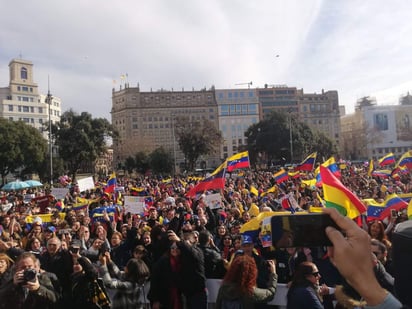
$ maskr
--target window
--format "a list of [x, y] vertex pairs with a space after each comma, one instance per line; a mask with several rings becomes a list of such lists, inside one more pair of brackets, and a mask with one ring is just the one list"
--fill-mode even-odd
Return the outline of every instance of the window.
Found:
[[42, 124], [43, 124], [43, 119], [41, 118], [39, 118], [39, 123]]
[[12, 113], [13, 109], [13, 105], [8, 105], [8, 111], [11, 111]]
[[38, 113], [42, 114], [43, 112], [43, 108], [41, 107], [38, 108]]
[[24, 91], [28, 92], [29, 91], [27, 86], [23, 86], [22, 89], [22, 91]]
[[9, 120], [12, 121], [13, 121], [13, 117], [9, 117]]
[[21, 76], [21, 79], [26, 79], [28, 78], [27, 69], [24, 67], [22, 67], [20, 72]]
[[229, 106], [227, 105], [223, 105], [220, 107], [221, 111], [221, 115], [224, 116], [228, 116], [229, 114]]
[[20, 91], [21, 91], [21, 87], [19, 86], [17, 86], [17, 90]]
[[23, 118], [23, 120], [25, 123], [29, 123], [30, 121], [30, 119], [28, 118]]
[[30, 112], [33, 113], [34, 113], [34, 107], [30, 107]]
[[23, 112], [28, 113], [29, 111], [29, 106], [23, 106]]

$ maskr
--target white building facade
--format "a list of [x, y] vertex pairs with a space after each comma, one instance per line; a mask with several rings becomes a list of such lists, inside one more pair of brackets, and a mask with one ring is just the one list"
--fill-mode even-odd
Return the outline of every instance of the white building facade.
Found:
[[60, 121], [61, 111], [61, 99], [52, 95], [50, 107], [47, 101], [47, 95], [40, 94], [37, 83], [34, 82], [33, 63], [29, 61], [21, 59], [13, 59], [9, 64], [9, 70], [10, 74], [8, 87], [0, 88], [0, 101], [1, 105], [0, 112], [0, 117], [13, 121], [23, 121], [39, 130], [47, 140], [48, 138], [48, 132], [44, 129], [48, 127], [49, 120], [53, 123]]

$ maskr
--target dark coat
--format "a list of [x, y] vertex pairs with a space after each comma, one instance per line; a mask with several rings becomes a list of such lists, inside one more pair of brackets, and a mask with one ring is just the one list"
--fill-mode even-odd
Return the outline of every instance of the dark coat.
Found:
[[0, 291], [0, 309], [7, 309], [11, 308], [16, 309], [42, 309], [55, 308], [54, 305], [56, 303], [57, 299], [56, 295], [54, 291], [53, 286], [49, 278], [45, 274], [40, 274], [38, 277], [40, 288], [36, 291], [32, 292], [28, 292], [27, 289], [22, 286], [18, 285], [14, 285], [13, 278], [10, 279]]
[[289, 289], [287, 296], [287, 309], [299, 309], [303, 308], [310, 309], [323, 309], [324, 307], [321, 302], [313, 286], [298, 286]]

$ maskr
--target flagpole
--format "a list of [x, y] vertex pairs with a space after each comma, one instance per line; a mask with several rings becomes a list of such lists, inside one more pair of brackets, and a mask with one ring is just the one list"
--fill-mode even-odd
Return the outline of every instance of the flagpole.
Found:
[[289, 110], [289, 130], [290, 128], [289, 132], [290, 134], [289, 138], [290, 136], [289, 142], [290, 140], [290, 147], [291, 159], [290, 163], [293, 164], [293, 148], [292, 131], [292, 121], [291, 110]]
[[51, 112], [52, 96], [50, 92], [50, 86], [49, 75], [48, 77], [48, 92], [46, 98], [46, 102], [48, 103], [49, 123], [49, 130], [48, 134], [49, 144], [50, 167], [50, 189], [53, 185], [53, 154], [52, 135], [52, 129]]

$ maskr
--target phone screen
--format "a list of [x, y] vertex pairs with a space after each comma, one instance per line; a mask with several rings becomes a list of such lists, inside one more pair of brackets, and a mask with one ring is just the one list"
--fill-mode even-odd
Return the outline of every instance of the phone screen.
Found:
[[325, 229], [328, 225], [339, 229], [334, 221], [326, 214], [301, 214], [295, 215], [285, 215], [273, 216], [271, 219], [272, 243], [275, 248], [300, 247], [308, 247], [333, 246], [326, 234]]

